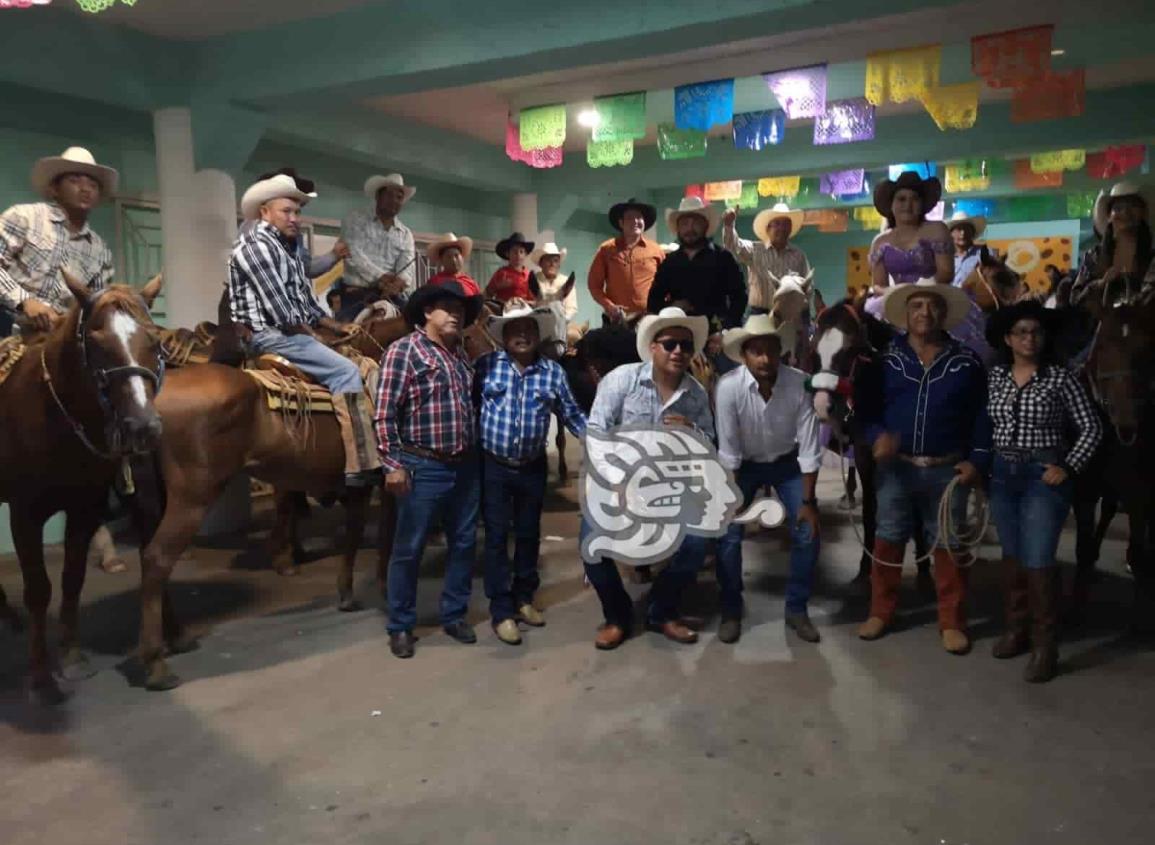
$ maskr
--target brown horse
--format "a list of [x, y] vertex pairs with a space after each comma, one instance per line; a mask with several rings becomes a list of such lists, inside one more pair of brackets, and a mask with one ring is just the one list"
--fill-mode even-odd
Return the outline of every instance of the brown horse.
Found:
[[47, 612], [53, 590], [45, 567], [42, 533], [45, 521], [60, 510], [67, 514], [61, 607], [61, 665], [66, 678], [79, 679], [93, 674], [78, 644], [78, 606], [85, 577], [87, 549], [106, 507], [109, 490], [126, 456], [153, 451], [160, 438], [161, 422], [153, 405], [163, 374], [156, 329], [147, 310], [161, 287], [157, 279], [140, 292], [119, 285], [94, 293], [65, 273], [65, 280], [77, 303], [44, 338], [32, 339], [0, 388], [0, 500], [9, 503], [12, 534], [24, 581], [24, 601], [30, 616], [30, 668], [33, 693], [44, 703], [58, 703], [66, 697], [55, 679], [47, 639]]

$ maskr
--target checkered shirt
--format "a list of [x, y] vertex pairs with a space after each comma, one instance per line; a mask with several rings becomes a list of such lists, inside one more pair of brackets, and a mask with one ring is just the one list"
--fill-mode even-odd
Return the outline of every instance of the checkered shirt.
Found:
[[285, 241], [274, 227], [262, 222], [240, 233], [230, 258], [228, 284], [231, 315], [234, 322], [249, 326], [255, 333], [270, 328], [281, 329], [302, 324], [313, 325], [327, 315], [314, 298], [307, 272], [308, 253], [294, 243]]

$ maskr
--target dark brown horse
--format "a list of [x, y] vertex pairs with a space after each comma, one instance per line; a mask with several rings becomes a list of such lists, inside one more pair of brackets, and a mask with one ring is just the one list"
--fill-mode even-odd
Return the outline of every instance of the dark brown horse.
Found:
[[157, 446], [162, 426], [153, 404], [163, 375], [156, 329], [147, 311], [160, 286], [156, 279], [140, 293], [118, 285], [93, 294], [65, 273], [65, 280], [77, 303], [45, 337], [31, 340], [0, 389], [0, 499], [10, 504], [12, 534], [24, 581], [24, 601], [30, 616], [30, 668], [33, 693], [44, 703], [58, 703], [65, 697], [55, 677], [47, 641], [47, 612], [53, 590], [45, 566], [42, 534], [45, 521], [60, 510], [67, 516], [61, 609], [61, 666], [67, 678], [83, 678], [92, 673], [78, 643], [78, 610], [90, 541], [104, 513], [110, 488], [128, 455], [149, 452]]

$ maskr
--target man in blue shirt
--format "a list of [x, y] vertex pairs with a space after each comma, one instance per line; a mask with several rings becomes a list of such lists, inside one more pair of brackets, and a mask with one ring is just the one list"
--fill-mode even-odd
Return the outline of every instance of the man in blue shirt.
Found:
[[[928, 280], [893, 287], [882, 304], [887, 321], [908, 332], [895, 338], [883, 358], [882, 405], [861, 409], [868, 438], [878, 465], [877, 526], [871, 582], [871, 614], [859, 630], [859, 637], [872, 641], [884, 634], [895, 614], [905, 546], [914, 529], [916, 513], [933, 556], [939, 625], [944, 648], [955, 655], [967, 652], [970, 645], [965, 629], [964, 603], [968, 560], [963, 560], [957, 533], [965, 532], [966, 498], [964, 487], [975, 484], [990, 461], [991, 426], [987, 412], [987, 382], [985, 368], [976, 354], [946, 333], [965, 318], [971, 302], [962, 289]], [[939, 526], [939, 506], [948, 485], [957, 476], [959, 482], [950, 501], [951, 526]]]
[[[577, 437], [585, 433], [586, 418], [573, 397], [561, 365], [538, 354], [543, 342], [553, 340], [554, 315], [550, 308], [520, 307], [488, 320], [487, 331], [503, 348], [483, 356], [476, 362], [475, 398], [480, 410], [480, 435], [483, 452], [483, 515], [485, 522], [485, 590], [490, 602], [491, 621], [498, 638], [511, 646], [521, 643], [518, 620], [537, 628], [545, 624], [544, 617], [532, 601], [540, 583], [538, 564], [541, 519], [547, 475], [546, 444], [552, 415], [559, 411], [567, 428]], [[515, 539], [512, 580], [507, 543], [511, 521]]]

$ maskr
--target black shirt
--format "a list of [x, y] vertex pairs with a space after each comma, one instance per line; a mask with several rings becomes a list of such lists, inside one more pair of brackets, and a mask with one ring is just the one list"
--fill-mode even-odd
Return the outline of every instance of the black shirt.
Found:
[[681, 301], [688, 303], [687, 313], [696, 316], [705, 316], [710, 319], [712, 332], [741, 325], [747, 303], [747, 292], [741, 268], [731, 253], [719, 247], [711, 240], [690, 259], [682, 247], [668, 255], [659, 267], [648, 296], [647, 309], [650, 313], [657, 313], [661, 308], [674, 305]]

